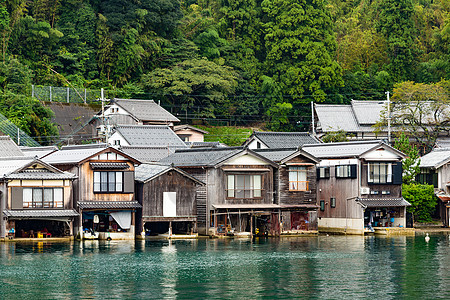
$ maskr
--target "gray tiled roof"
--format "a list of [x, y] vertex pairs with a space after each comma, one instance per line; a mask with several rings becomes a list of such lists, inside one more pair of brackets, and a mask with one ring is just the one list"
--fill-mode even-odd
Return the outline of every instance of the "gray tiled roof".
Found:
[[142, 208], [142, 204], [141, 206], [137, 201], [81, 201], [83, 202], [78, 202], [78, 206], [82, 209], [127, 209]]
[[121, 99], [116, 98], [111, 101], [115, 103], [127, 111], [141, 121], [150, 121], [173, 122], [179, 122], [180, 120], [152, 100]]
[[[119, 149], [128, 155], [135, 158], [140, 161], [144, 163], [153, 162], [157, 162], [164, 158], [165, 158], [174, 153], [177, 147], [165, 147], [143, 146], [121, 146]], [[186, 147], [182, 147], [183, 150]]]
[[49, 209], [44, 209], [40, 210], [36, 209], [37, 210], [4, 210], [4, 215], [10, 218], [47, 218], [70, 217], [74, 217], [79, 216], [79, 213], [72, 209], [67, 210]]
[[444, 164], [450, 161], [450, 148], [436, 148], [431, 152], [425, 155], [420, 158], [420, 167], [425, 168], [438, 168]]
[[261, 132], [255, 131], [250, 139], [253, 137], [257, 138], [262, 142], [269, 148], [294, 148], [299, 147], [305, 144], [311, 144], [320, 143], [317, 139], [313, 137], [307, 132]]
[[227, 146], [219, 142], [189, 142], [189, 141], [184, 143], [191, 148], [214, 148], [223, 147], [227, 147]]
[[31, 156], [33, 157], [38, 156], [36, 157], [41, 158], [49, 154], [58, 150], [59, 149], [55, 146], [43, 146], [41, 147], [20, 147], [21, 151], [27, 156]]
[[411, 204], [403, 198], [385, 199], [380, 198], [376, 199], [366, 199], [358, 198], [357, 201], [368, 207], [396, 207], [407, 206], [411, 206]]
[[68, 172], [58, 173], [51, 172], [47, 170], [43, 171], [33, 172], [29, 172], [25, 171], [26, 172], [13, 173], [7, 176], [6, 177], [6, 178], [11, 179], [32, 180], [56, 180], [73, 179], [77, 176], [76, 175]]
[[141, 165], [135, 168], [135, 180], [138, 181], [143, 182], [158, 175], [163, 173], [168, 170], [172, 168], [171, 167], [167, 165], [146, 164], [141, 164]]
[[9, 157], [20, 156], [24, 156], [24, 154], [13, 140], [8, 136], [0, 136], [0, 157]]
[[214, 166], [223, 161], [242, 151], [243, 151], [244, 147], [231, 147], [227, 148], [193, 149], [178, 150], [173, 154], [165, 158], [160, 161], [161, 164], [173, 164], [176, 166]]
[[382, 112], [386, 107], [387, 101], [362, 101], [352, 100], [351, 104], [355, 115], [356, 119], [360, 125], [373, 125], [380, 121]]
[[266, 158], [275, 162], [279, 162], [290, 155], [297, 151], [297, 148], [288, 148], [284, 149], [253, 149], [253, 151], [257, 153]]
[[324, 132], [335, 131], [343, 130], [347, 132], [353, 132], [361, 130], [352, 109], [350, 105], [334, 105], [314, 104], [315, 110], [318, 117], [318, 121], [317, 126], [319, 128]]
[[[36, 158], [30, 157], [25, 157], [0, 158], [0, 177], [11, 179], [72, 179], [76, 177], [74, 174], [67, 172], [63, 172], [55, 168]], [[44, 166], [44, 169], [27, 169], [25, 168], [32, 165], [35, 163]]]
[[326, 158], [357, 157], [361, 155], [367, 151], [379, 145], [383, 144], [383, 142], [376, 140], [374, 141], [356, 141], [352, 142], [330, 143], [326, 143], [314, 145], [304, 145], [302, 148], [304, 151], [318, 158]]
[[52, 153], [42, 158], [42, 160], [48, 163], [54, 164], [77, 163], [102, 151], [107, 148], [107, 144], [94, 144], [92, 145], [68, 146], [64, 147], [60, 150]]
[[204, 134], [208, 134], [209, 132], [206, 131], [195, 127], [190, 125], [176, 125], [178, 126], [174, 126], [174, 131], [186, 130], [190, 130], [197, 131]]
[[180, 147], [187, 148], [186, 144], [171, 130], [169, 126], [159, 125], [116, 125], [116, 131], [122, 135], [131, 146], [165, 146]]
[[129, 165], [126, 163], [105, 162], [96, 163], [92, 162], [91, 162], [90, 165], [92, 169], [125, 169], [129, 168]]

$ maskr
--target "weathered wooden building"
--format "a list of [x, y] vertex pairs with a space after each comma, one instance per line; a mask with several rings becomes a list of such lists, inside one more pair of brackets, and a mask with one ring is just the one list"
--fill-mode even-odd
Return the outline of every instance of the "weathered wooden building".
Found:
[[24, 238], [64, 237], [73, 235], [73, 220], [80, 215], [73, 209], [72, 194], [72, 181], [76, 178], [74, 174], [62, 171], [36, 158], [20, 156], [16, 157], [0, 158], [0, 168], [3, 175], [0, 178], [0, 208], [2, 219], [0, 230], [0, 237], [5, 238], [9, 233], [9, 237]]
[[401, 190], [402, 184], [402, 161], [404, 154], [381, 141], [356, 141], [351, 142], [323, 144], [317, 145], [304, 145], [302, 149], [306, 152], [320, 159], [317, 174], [317, 195], [319, 203], [318, 223], [319, 231], [334, 232], [341, 232], [351, 234], [364, 234], [365, 229], [380, 227], [406, 227], [406, 206], [410, 205], [402, 196]]
[[136, 200], [142, 205], [142, 209], [138, 210], [136, 217], [136, 224], [137, 232], [142, 232], [148, 236], [167, 234], [169, 238], [175, 235], [188, 235], [192, 236], [197, 234], [197, 188], [205, 184], [187, 173], [175, 167], [171, 166], [152, 164], [142, 164], [136, 168]]
[[115, 148], [100, 144], [95, 145], [73, 146], [67, 146], [56, 152], [51, 153], [43, 158], [44, 161], [63, 170], [76, 174], [77, 178], [73, 184], [73, 192], [74, 207], [81, 213], [76, 223], [75, 234], [82, 238], [92, 237], [87, 231], [98, 233], [94, 237], [102, 239], [135, 239], [135, 211], [142, 206], [134, 199], [134, 174], [135, 168], [140, 162]]
[[300, 149], [292, 148], [285, 149], [264, 149], [254, 150], [255, 152], [279, 164], [279, 168], [275, 173], [274, 185], [276, 190], [275, 197], [275, 202], [280, 206], [281, 212], [280, 220], [281, 222], [280, 234], [293, 234], [301, 232], [317, 232], [318, 228], [317, 217], [318, 204], [317, 203], [317, 178], [316, 165], [320, 160]]
[[179, 150], [159, 162], [163, 164], [173, 164], [205, 183], [206, 185], [198, 190], [197, 201], [197, 225], [199, 234], [217, 234], [221, 235], [241, 233], [245, 232], [249, 234], [254, 233], [264, 234], [278, 226], [280, 207], [274, 201], [274, 171], [279, 167], [274, 162], [248, 149], [241, 147], [198, 149]]

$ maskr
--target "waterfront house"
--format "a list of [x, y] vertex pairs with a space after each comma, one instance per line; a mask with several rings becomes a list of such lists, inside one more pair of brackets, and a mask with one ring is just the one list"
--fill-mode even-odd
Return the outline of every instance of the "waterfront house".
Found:
[[153, 164], [142, 164], [135, 169], [136, 193], [135, 199], [142, 205], [142, 209], [138, 210], [136, 221], [136, 233], [142, 232], [144, 235], [151, 236], [166, 234], [169, 238], [174, 235], [197, 236], [197, 207], [196, 202], [197, 188], [205, 184], [182, 170], [172, 166]]
[[73, 209], [72, 194], [72, 181], [76, 178], [74, 174], [62, 171], [36, 158], [21, 156], [0, 158], [0, 168], [1, 172], [0, 183], [1, 196], [0, 201], [1, 220], [0, 235], [3, 238], [7, 236], [11, 237], [30, 238], [61, 237], [73, 235], [73, 220], [80, 215]]
[[284, 148], [296, 148], [300, 147], [305, 144], [312, 144], [321, 143], [318, 139], [311, 135], [307, 132], [260, 132], [256, 131], [244, 142], [243, 146], [247, 147], [250, 149], [262, 149], [273, 148], [277, 149]]
[[406, 156], [397, 150], [381, 141], [355, 141], [350, 142], [310, 145], [303, 145], [302, 150], [320, 159], [317, 172], [317, 197], [319, 202], [318, 223], [319, 231], [330, 232], [338, 232], [350, 234], [364, 234], [365, 229], [393, 227], [400, 228], [406, 227], [406, 206], [411, 205], [402, 198], [402, 159]]
[[438, 199], [438, 209], [439, 215], [445, 227], [450, 227], [450, 153], [450, 148], [435, 148], [433, 151], [425, 155], [420, 158], [420, 172], [416, 177], [416, 181], [422, 184], [426, 184], [433, 185], [435, 189], [435, 193]]
[[319, 207], [317, 201], [317, 178], [316, 165], [320, 161], [310, 154], [300, 149], [259, 149], [253, 151], [279, 164], [278, 170], [276, 170], [274, 182], [276, 203], [280, 205], [281, 213], [280, 220], [281, 229], [280, 227], [281, 234], [291, 234], [317, 232], [318, 227], [317, 218], [317, 212]]
[[228, 148], [190, 149], [176, 150], [174, 154], [161, 160], [161, 164], [172, 164], [207, 184], [199, 188], [197, 198], [197, 224], [199, 234], [222, 235], [247, 233], [267, 234], [269, 231], [277, 228], [279, 220], [280, 206], [274, 202], [274, 171], [279, 167], [276, 163], [249, 149], [241, 147], [230, 147]]
[[102, 239], [135, 239], [135, 210], [142, 207], [134, 198], [134, 175], [135, 167], [141, 162], [119, 150], [104, 144], [94, 144], [92, 145], [67, 146], [42, 158], [44, 161], [63, 170], [76, 174], [77, 178], [73, 184], [74, 194], [73, 192], [74, 206], [80, 213], [75, 226], [75, 234], [82, 238], [94, 237], [89, 232], [96, 231], [95, 237]]

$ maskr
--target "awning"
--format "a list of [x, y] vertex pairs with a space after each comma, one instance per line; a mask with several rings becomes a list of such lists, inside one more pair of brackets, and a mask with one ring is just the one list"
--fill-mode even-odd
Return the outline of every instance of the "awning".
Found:
[[305, 204], [301, 205], [281, 205], [281, 208], [284, 209], [317, 209], [319, 208], [319, 205], [315, 204]]
[[450, 200], [450, 195], [444, 194], [438, 195], [440, 194], [436, 195], [441, 201], [445, 202], [449, 202]]
[[195, 216], [179, 216], [173, 217], [153, 216], [143, 216], [142, 219], [142, 221], [147, 222], [167, 222], [171, 221], [176, 222], [193, 222], [197, 221], [197, 217]]
[[382, 198], [369, 199], [365, 199], [359, 198], [355, 200], [360, 203], [367, 207], [394, 207], [411, 206], [411, 204], [403, 198], [382, 199]]
[[142, 205], [140, 204], [136, 201], [81, 201], [83, 202], [78, 202], [78, 207], [82, 209], [131, 209], [142, 208]]
[[281, 208], [281, 206], [276, 204], [215, 204], [214, 203], [213, 208], [218, 209], [277, 209]]
[[122, 229], [130, 229], [131, 225], [131, 211], [119, 211], [117, 212], [110, 212], [110, 214]]
[[3, 214], [10, 219], [30, 219], [51, 220], [55, 220], [66, 221], [73, 217], [79, 216], [79, 213], [73, 209], [69, 210], [57, 210], [44, 209], [40, 210], [4, 210]]
[[90, 163], [91, 168], [94, 169], [128, 169], [129, 167], [130, 166], [126, 163], [108, 163], [104, 162], [106, 163]]

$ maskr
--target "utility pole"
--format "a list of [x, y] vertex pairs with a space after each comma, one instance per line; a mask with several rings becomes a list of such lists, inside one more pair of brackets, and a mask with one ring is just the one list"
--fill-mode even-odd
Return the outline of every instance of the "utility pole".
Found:
[[391, 120], [390, 103], [390, 92], [388, 91], [386, 92], [387, 98], [387, 116], [388, 134], [388, 143], [391, 144]]
[[315, 102], [311, 101], [311, 108], [312, 124], [312, 133], [314, 137], [316, 135], [315, 130], [315, 126], [314, 111], [314, 103]]
[[101, 88], [101, 96], [102, 110], [102, 114], [101, 116], [103, 125], [105, 129], [105, 143], [108, 143], [109, 133], [109, 117], [105, 116], [104, 112], [105, 108], [105, 101], [108, 100], [104, 98], [104, 90], [105, 89]]

